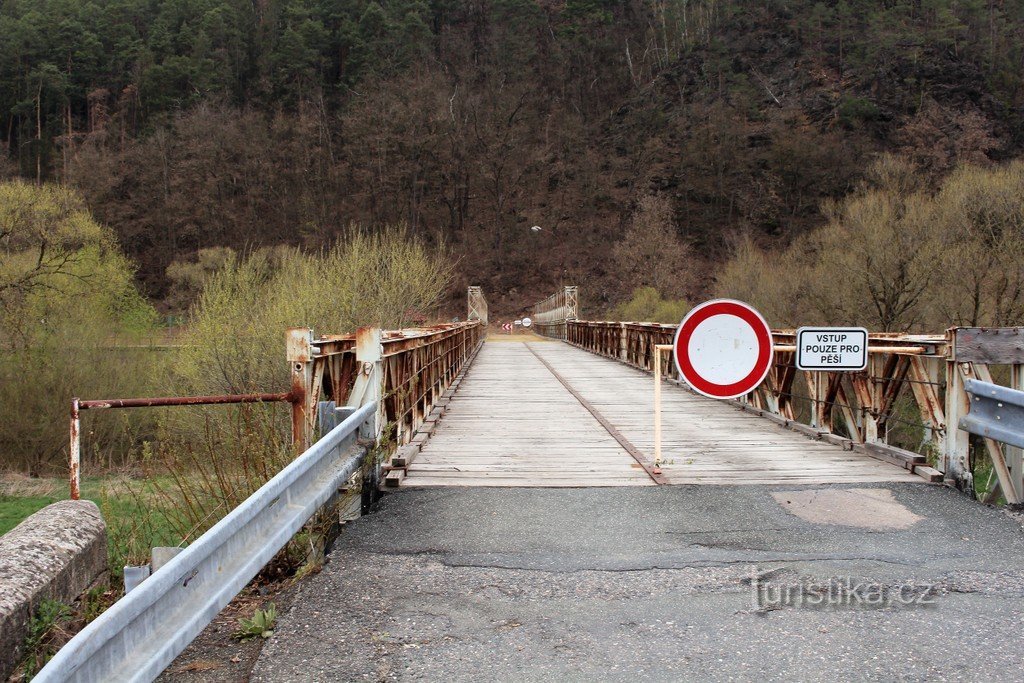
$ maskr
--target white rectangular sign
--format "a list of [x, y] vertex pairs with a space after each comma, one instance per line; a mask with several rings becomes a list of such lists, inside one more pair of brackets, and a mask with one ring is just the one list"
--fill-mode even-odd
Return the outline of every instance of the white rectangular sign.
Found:
[[828, 327], [802, 327], [797, 330], [796, 339], [796, 367], [801, 370], [854, 371], [866, 369], [868, 354], [868, 331], [864, 328], [854, 327], [850, 328]]

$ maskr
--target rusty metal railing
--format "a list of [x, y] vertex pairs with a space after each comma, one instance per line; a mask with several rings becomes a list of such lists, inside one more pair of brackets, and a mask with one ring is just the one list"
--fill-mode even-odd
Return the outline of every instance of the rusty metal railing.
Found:
[[[382, 411], [385, 424], [394, 427], [397, 444], [407, 443], [486, 335], [486, 326], [482, 319], [429, 327], [382, 333], [380, 339]], [[361, 368], [357, 358], [357, 335], [326, 336], [312, 342], [319, 350], [313, 358], [311, 372], [311, 401], [332, 400], [339, 406], [348, 403]]]
[[[859, 372], [804, 371], [795, 367], [795, 330], [773, 330], [774, 354], [773, 368], [759, 388], [739, 401], [745, 409], [795, 427], [814, 437], [861, 446], [876, 456], [922, 472], [931, 464], [963, 490], [974, 491], [969, 434], [956, 428], [959, 419], [967, 410], [966, 380], [992, 381], [992, 366], [1008, 366], [1011, 387], [1024, 390], [1024, 342], [1024, 328], [952, 328], [944, 334], [916, 335], [896, 333], [870, 333], [868, 368]], [[568, 321], [565, 341], [594, 353], [616, 359], [649, 372], [653, 371], [657, 345], [672, 345], [677, 326], [642, 322], [595, 321]], [[999, 477], [988, 484], [986, 498], [993, 499], [1001, 494], [1010, 502], [1020, 502], [1024, 493], [1024, 459], [1020, 450], [987, 440], [984, 446]], [[661, 363], [667, 375], [675, 374], [672, 363]]]
[[81, 424], [80, 412], [84, 410], [155, 407], [236, 404], [286, 402], [295, 405], [299, 399], [294, 392], [284, 393], [258, 393], [252, 394], [121, 399], [82, 400], [74, 397], [71, 402], [69, 457], [69, 483], [71, 500], [80, 499], [81, 454]]
[[[316, 406], [320, 400], [333, 400], [339, 406], [349, 403], [363, 366], [359, 359], [358, 334], [325, 336], [317, 340], [309, 328], [292, 328], [287, 331], [286, 346], [293, 387], [290, 392], [230, 395], [89, 400], [72, 399], [70, 420], [69, 485], [72, 499], [79, 499], [81, 475], [81, 410], [285, 402], [292, 405], [292, 443], [297, 452], [309, 449], [315, 432]], [[436, 402], [471, 357], [486, 335], [486, 325], [481, 319], [467, 322], [393, 331], [374, 330], [380, 345], [379, 362], [380, 390], [372, 392], [381, 399], [381, 425], [392, 425], [398, 446], [407, 443], [433, 409]]]

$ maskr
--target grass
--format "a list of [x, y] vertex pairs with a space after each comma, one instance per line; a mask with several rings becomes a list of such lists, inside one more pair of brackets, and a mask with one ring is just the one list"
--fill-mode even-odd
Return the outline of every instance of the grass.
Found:
[[0, 495], [0, 534], [5, 534], [30, 515], [57, 500], [55, 498], [39, 496], [23, 497]]
[[72, 611], [69, 606], [53, 600], [44, 599], [39, 605], [31, 620], [28, 634], [25, 644], [25, 655], [23, 663], [23, 677], [27, 680], [34, 676], [52, 657], [59, 646], [53, 642], [65, 628], [72, 618]]
[[[120, 475], [82, 480], [82, 498], [95, 502], [100, 509], [108, 527], [108, 551], [111, 574], [120, 580], [123, 565], [147, 563], [151, 547], [157, 545], [177, 545], [180, 539], [171, 521], [156, 502], [154, 493], [155, 481], [130, 480]], [[8, 532], [30, 515], [48, 505], [68, 498], [67, 482], [60, 479], [36, 479], [6, 475], [0, 482], [0, 534]]]

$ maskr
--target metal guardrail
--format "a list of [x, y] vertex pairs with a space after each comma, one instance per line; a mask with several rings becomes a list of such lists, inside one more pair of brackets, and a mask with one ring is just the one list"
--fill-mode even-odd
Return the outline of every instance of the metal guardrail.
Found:
[[959, 419], [959, 428], [974, 434], [1020, 448], [1024, 448], [1024, 392], [984, 381], [969, 379], [964, 382], [964, 390], [970, 397], [970, 412]]
[[361, 447], [346, 458], [346, 454], [357, 448], [358, 429], [377, 414], [377, 402], [371, 402], [354, 412], [202, 536], [80, 632], [60, 650], [33, 680], [43, 683], [62, 681], [153, 681], [316, 512], [336, 494], [340, 486], [358, 470], [366, 453]]

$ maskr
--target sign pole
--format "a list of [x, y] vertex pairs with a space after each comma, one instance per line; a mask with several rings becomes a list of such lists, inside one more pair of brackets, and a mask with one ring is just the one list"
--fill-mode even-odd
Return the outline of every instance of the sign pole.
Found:
[[661, 457], [661, 346], [656, 344], [654, 358], [654, 437], [655, 447], [654, 470], [656, 474], [660, 473]]
[[655, 351], [654, 356], [654, 446], [655, 451], [654, 468], [654, 474], [661, 474], [662, 452], [662, 428], [661, 419], [662, 415], [661, 404], [661, 355], [663, 351], [671, 351], [674, 347], [671, 345], [665, 345], [659, 344], [654, 347]]
[[717, 299], [700, 304], [688, 313], [677, 328], [673, 345], [654, 345], [654, 443], [655, 458], [653, 472], [659, 474], [662, 461], [661, 398], [662, 364], [661, 355], [664, 350], [673, 351], [674, 364], [680, 378], [695, 392], [717, 399], [737, 398], [753, 391], [767, 376], [772, 366], [774, 350], [772, 331], [761, 314], [747, 303], [729, 299]]

